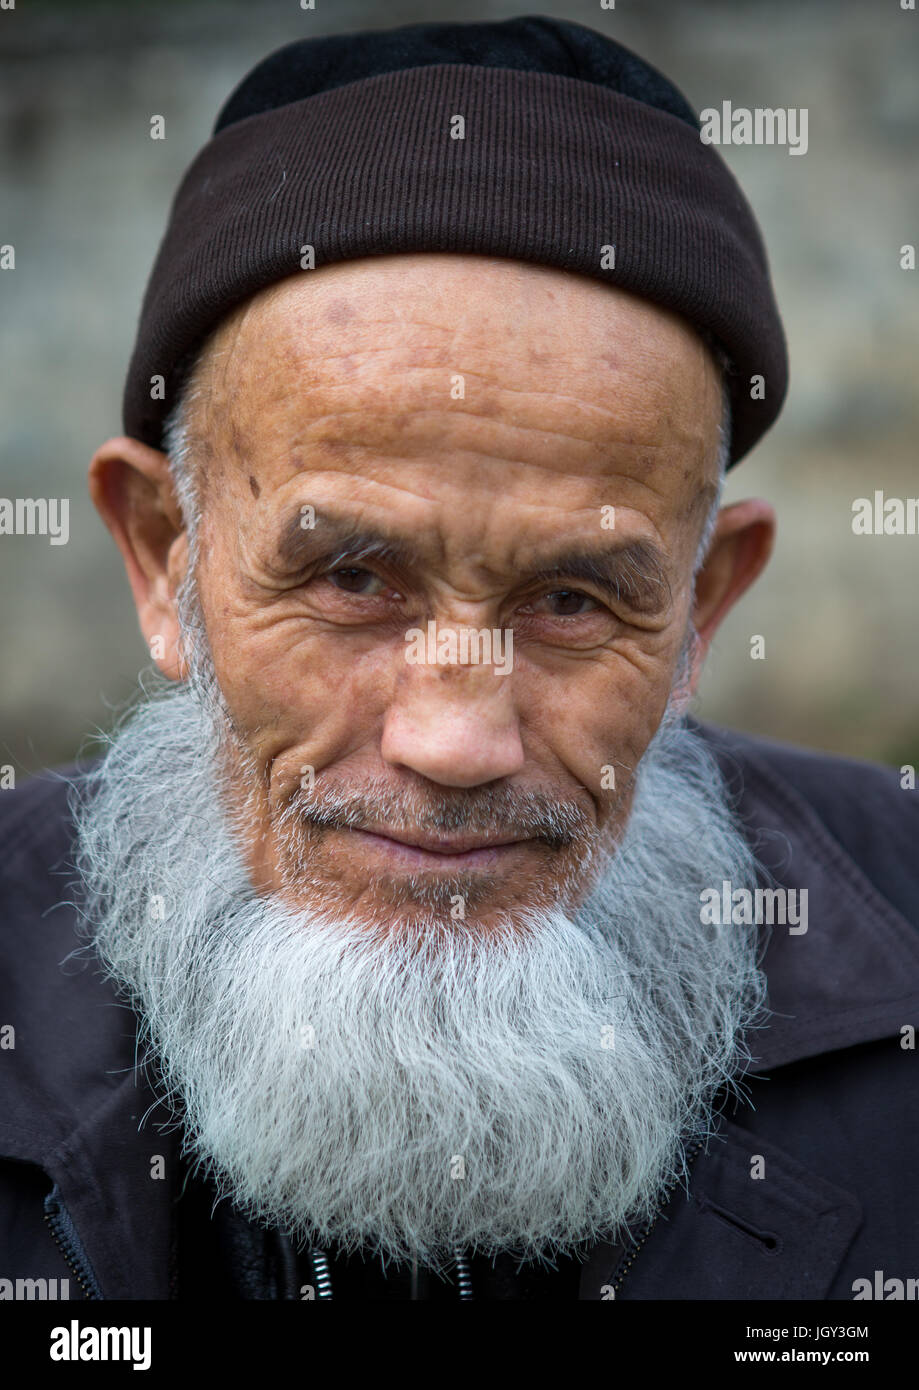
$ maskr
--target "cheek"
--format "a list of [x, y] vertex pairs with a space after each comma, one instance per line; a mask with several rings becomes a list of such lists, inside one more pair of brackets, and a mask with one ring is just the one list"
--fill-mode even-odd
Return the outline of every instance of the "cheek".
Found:
[[594, 797], [604, 812], [608, 812], [629, 788], [635, 769], [663, 718], [671, 688], [671, 642], [652, 652], [637, 648], [607, 652], [601, 659], [574, 664], [564, 674], [521, 676], [517, 702], [520, 718], [559, 764]]
[[292, 622], [241, 622], [230, 626], [212, 645], [218, 678], [240, 735], [262, 765], [270, 759], [294, 764], [309, 763], [318, 768], [341, 757], [381, 726], [383, 711], [393, 684], [392, 656], [382, 645], [370, 646], [338, 633], [303, 632]]
[[[262, 769], [270, 765], [273, 791], [282, 794], [302, 778], [305, 766], [318, 771], [361, 752], [376, 763], [387, 710], [398, 697], [400, 675], [405, 673], [405, 640], [356, 631], [326, 630], [289, 618], [277, 620], [261, 612], [224, 612], [208, 629], [218, 678], [240, 738]], [[573, 660], [551, 670], [523, 660], [511, 676], [515, 713], [534, 769], [555, 778], [561, 772], [588, 791], [604, 812], [619, 802], [664, 713], [671, 686], [672, 640], [660, 633], [650, 642], [620, 644], [594, 658]]]

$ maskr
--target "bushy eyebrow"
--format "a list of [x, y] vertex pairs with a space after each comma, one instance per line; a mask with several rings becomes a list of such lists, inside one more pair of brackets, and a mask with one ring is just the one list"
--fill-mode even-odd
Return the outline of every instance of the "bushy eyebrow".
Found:
[[[643, 616], [654, 616], [666, 610], [672, 598], [665, 554], [652, 542], [645, 540], [619, 541], [597, 546], [567, 546], [564, 550], [542, 557], [519, 574], [518, 583], [527, 584], [587, 582], [612, 602], [626, 602], [631, 610]], [[349, 519], [316, 510], [314, 527], [304, 529], [300, 511], [294, 512], [282, 526], [275, 553], [279, 568], [289, 574], [321, 564], [327, 570], [372, 560], [407, 572], [421, 568], [426, 560], [417, 547], [404, 539], [379, 528], [356, 527]]]
[[320, 561], [328, 567], [360, 559], [373, 559], [408, 569], [418, 567], [423, 561], [417, 549], [394, 535], [390, 536], [376, 528], [356, 528], [350, 520], [316, 509], [313, 527], [305, 528], [300, 510], [291, 514], [282, 527], [275, 550], [275, 557], [279, 568], [292, 572], [312, 566]]
[[570, 549], [554, 557], [548, 565], [528, 573], [526, 582], [585, 582], [600, 590], [611, 601], [628, 603], [629, 608], [644, 616], [652, 616], [664, 611], [669, 606], [672, 595], [663, 554], [651, 541], [636, 541], [594, 549]]

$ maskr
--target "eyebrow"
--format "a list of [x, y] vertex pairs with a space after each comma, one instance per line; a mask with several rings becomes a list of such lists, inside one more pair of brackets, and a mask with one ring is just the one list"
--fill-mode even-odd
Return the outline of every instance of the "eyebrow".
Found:
[[293, 511], [282, 527], [275, 549], [275, 558], [285, 572], [304, 569], [320, 561], [331, 566], [358, 559], [374, 559], [407, 569], [419, 566], [422, 558], [415, 548], [377, 528], [356, 528], [350, 520], [317, 509], [315, 527], [303, 528], [300, 510]]
[[666, 571], [666, 560], [661, 551], [651, 541], [638, 540], [598, 549], [571, 549], [555, 557], [549, 565], [528, 573], [527, 582], [553, 582], [579, 580], [590, 584], [616, 602], [626, 601], [632, 610], [644, 616], [652, 616], [664, 611], [671, 603], [672, 593]]
[[[631, 610], [645, 617], [662, 613], [671, 603], [672, 593], [667, 574], [667, 557], [651, 540], [634, 540], [593, 547], [569, 547], [532, 566], [519, 579], [523, 584], [580, 581], [590, 584], [612, 601], [627, 602]], [[283, 526], [277, 542], [276, 558], [286, 574], [322, 563], [330, 569], [366, 560], [389, 564], [404, 571], [420, 568], [425, 561], [418, 549], [401, 538], [377, 528], [356, 528], [351, 521], [317, 509], [315, 527], [303, 528], [300, 511], [293, 512]]]

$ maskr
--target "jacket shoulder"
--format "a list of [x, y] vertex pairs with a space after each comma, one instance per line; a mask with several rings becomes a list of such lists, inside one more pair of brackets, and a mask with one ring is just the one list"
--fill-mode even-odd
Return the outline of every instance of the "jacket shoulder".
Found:
[[729, 786], [735, 789], [751, 781], [802, 799], [828, 832], [890, 903], [919, 930], [919, 787], [913, 786], [899, 768], [837, 754], [830, 754], [763, 737], [741, 733], [711, 724], [692, 721], [717, 754]]
[[70, 789], [83, 769], [71, 764], [40, 772], [15, 788], [0, 791], [0, 878], [5, 924], [15, 917], [17, 905], [40, 907], [59, 900], [70, 865], [73, 832], [69, 800]]

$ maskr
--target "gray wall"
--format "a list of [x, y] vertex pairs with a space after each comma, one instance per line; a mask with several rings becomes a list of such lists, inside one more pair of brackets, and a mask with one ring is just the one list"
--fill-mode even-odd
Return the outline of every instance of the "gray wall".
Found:
[[[16, 244], [16, 270], [0, 272], [0, 496], [70, 496], [71, 539], [56, 548], [40, 537], [0, 536], [0, 759], [24, 771], [70, 757], [95, 726], [107, 727], [148, 660], [117, 551], [85, 493], [86, 467], [99, 442], [120, 431], [120, 394], [144, 285], [176, 183], [203, 141], [225, 96], [254, 62], [296, 36], [435, 19], [503, 18], [524, 13], [556, 14], [601, 28], [648, 58], [677, 82], [697, 110], [729, 98], [735, 105], [809, 108], [809, 150], [799, 158], [776, 146], [722, 148], [761, 222], [788, 334], [792, 368], [791, 394], [778, 425], [729, 482], [728, 500], [762, 494], [778, 507], [781, 530], [773, 563], [722, 629], [705, 677], [700, 713], [728, 724], [845, 753], [919, 763], [917, 587], [919, 536], [854, 536], [851, 501], [878, 488], [900, 497], [917, 494], [919, 273], [899, 269], [899, 246], [919, 242], [919, 14], [900, 11], [899, 1], [618, 0], [614, 12], [590, 4], [536, 5], [322, 3], [304, 12], [296, 0], [235, 3], [24, 4], [14, 11], [0, 11], [0, 243]], [[166, 116], [167, 139], [150, 141], [149, 117]], [[750, 660], [750, 635], [766, 636], [766, 660]]]

